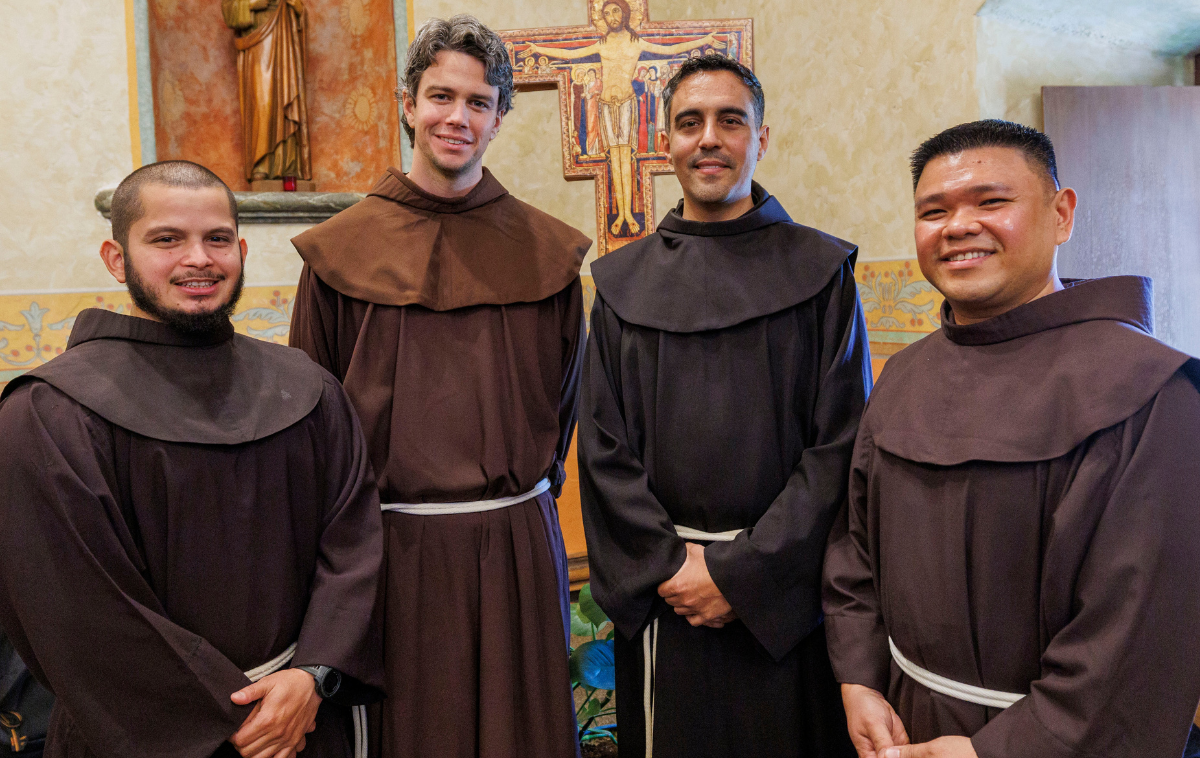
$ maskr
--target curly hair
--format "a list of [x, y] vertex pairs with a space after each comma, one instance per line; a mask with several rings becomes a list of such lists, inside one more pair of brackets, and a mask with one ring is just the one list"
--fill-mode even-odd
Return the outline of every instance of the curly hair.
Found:
[[[488, 84], [499, 88], [498, 111], [502, 115], [511, 111], [514, 88], [512, 67], [509, 55], [500, 36], [473, 16], [459, 13], [448, 20], [433, 18], [420, 27], [408, 49], [403, 80], [397, 89], [396, 97], [401, 100], [408, 94], [415, 99], [423, 73], [435, 63], [438, 53], [448, 50], [464, 53], [479, 60], [485, 66], [485, 79]], [[415, 144], [415, 129], [402, 117], [402, 123], [411, 143]]]

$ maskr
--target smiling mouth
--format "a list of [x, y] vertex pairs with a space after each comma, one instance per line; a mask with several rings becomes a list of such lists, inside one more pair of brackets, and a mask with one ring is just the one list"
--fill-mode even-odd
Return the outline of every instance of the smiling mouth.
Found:
[[190, 280], [174, 282], [175, 285], [188, 289], [198, 290], [203, 289], [207, 289], [216, 285], [221, 280], [215, 279], [206, 279], [204, 280]]
[[989, 257], [994, 254], [993, 252], [981, 251], [967, 251], [969, 252], [958, 253], [944, 259], [947, 262], [961, 262]]
[[469, 141], [438, 135], [438, 138], [450, 145], [455, 146], [464, 146], [470, 144]]

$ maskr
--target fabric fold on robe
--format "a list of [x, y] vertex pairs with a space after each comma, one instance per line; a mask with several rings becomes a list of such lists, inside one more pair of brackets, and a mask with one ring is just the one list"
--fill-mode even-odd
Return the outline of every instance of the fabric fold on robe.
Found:
[[[228, 696], [250, 683], [242, 673], [271, 659], [298, 641], [294, 664], [329, 665], [362, 683], [369, 700], [379, 696], [381, 647], [372, 619], [381, 548], [378, 502], [358, 423], [340, 387], [323, 371], [307, 373], [319, 396], [310, 411], [287, 428], [240, 444], [191, 443], [157, 439], [110, 422], [119, 406], [172, 397], [173, 374], [145, 375], [135, 363], [104, 377], [110, 395], [89, 397], [92, 409], [38, 375], [9, 385], [0, 404], [0, 492], [0, 621], [31, 672], [57, 696], [46, 756], [234, 756], [237, 752], [226, 742], [252, 710], [233, 705]], [[179, 335], [160, 323], [88, 309], [79, 315], [70, 349], [46, 365], [58, 377], [94, 364], [107, 348], [126, 355], [129, 339], [140, 343], [137, 352], [151, 364], [169, 367], [156, 348], [175, 354]], [[324, 702], [305, 754], [349, 758], [352, 737], [348, 709]], [[280, 356], [285, 368], [293, 354], [279, 345], [265, 352], [245, 351], [267, 365]], [[241, 391], [217, 383], [197, 403], [217, 408], [220, 393]], [[289, 386], [302, 392], [314, 389], [293, 376]], [[216, 427], [210, 419], [193, 419], [195, 428]], [[229, 334], [224, 341], [250, 339]]]
[[[886, 693], [915, 743], [946, 735], [969, 735], [980, 758], [1097, 755], [1118, 758], [1181, 754], [1200, 695], [1200, 664], [1193, 647], [1200, 616], [1194, 599], [1200, 591], [1200, 513], [1193, 505], [1200, 482], [1200, 460], [1193, 453], [1200, 426], [1199, 363], [1149, 337], [1149, 281], [1135, 276], [1083, 281], [976, 325], [957, 325], [948, 308], [943, 311], [944, 328], [889, 359], [868, 405], [857, 441], [848, 502], [830, 536], [824, 603], [831, 656], [839, 681], [862, 684]], [[901, 673], [887, 650], [889, 635], [907, 658], [930, 671], [966, 684], [1028, 695], [1003, 712], [936, 694]]]

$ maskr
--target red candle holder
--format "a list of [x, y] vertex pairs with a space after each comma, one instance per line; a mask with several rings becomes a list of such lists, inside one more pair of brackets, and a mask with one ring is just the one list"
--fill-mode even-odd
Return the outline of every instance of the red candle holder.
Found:
[[283, 179], [283, 190], [286, 192], [294, 192], [297, 190], [296, 177], [292, 176], [285, 176]]

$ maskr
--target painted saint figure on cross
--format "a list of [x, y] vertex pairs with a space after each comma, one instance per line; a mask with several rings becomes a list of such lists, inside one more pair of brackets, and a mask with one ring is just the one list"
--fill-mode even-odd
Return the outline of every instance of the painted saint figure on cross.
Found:
[[649, 22], [645, 0], [586, 0], [592, 25], [501, 32], [513, 61], [517, 87], [553, 83], [559, 86], [565, 178], [596, 177], [598, 253], [602, 255], [653, 231], [655, 219], [651, 174], [670, 173], [664, 142], [658, 134], [664, 127], [660, 91], [675, 68], [688, 57], [710, 52], [738, 56], [741, 62], [752, 67], [751, 20], [745, 19], [718, 21]]

